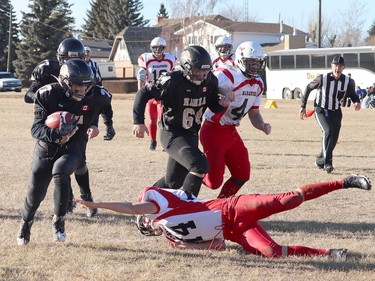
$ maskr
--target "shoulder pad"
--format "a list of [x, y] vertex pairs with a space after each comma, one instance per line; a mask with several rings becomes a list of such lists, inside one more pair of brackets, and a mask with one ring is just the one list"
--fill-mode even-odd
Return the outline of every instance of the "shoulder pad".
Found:
[[169, 73], [164, 73], [158, 80], [158, 84], [164, 85], [165, 83], [171, 79], [171, 77]]

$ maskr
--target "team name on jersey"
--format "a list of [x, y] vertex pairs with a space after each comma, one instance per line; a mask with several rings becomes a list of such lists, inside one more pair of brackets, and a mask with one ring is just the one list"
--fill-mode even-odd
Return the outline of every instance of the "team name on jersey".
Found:
[[152, 65], [152, 68], [169, 68], [169, 65], [167, 64], [162, 64], [158, 65]]
[[242, 95], [245, 96], [257, 96], [257, 93], [254, 91], [242, 91]]
[[206, 97], [203, 97], [199, 98], [184, 98], [184, 106], [187, 107], [196, 107], [201, 106], [206, 104]]

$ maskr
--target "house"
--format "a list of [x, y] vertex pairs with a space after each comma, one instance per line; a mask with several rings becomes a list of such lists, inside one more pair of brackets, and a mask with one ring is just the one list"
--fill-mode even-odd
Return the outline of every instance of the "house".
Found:
[[161, 36], [162, 32], [161, 27], [140, 27], [128, 26], [118, 34], [114, 40], [113, 46], [109, 56], [109, 59], [115, 63], [115, 73], [117, 78], [129, 78], [136, 77], [138, 70], [138, 58], [142, 53], [147, 52], [151, 52], [150, 47], [150, 43], [152, 39], [156, 37]]
[[264, 48], [266, 52], [277, 49], [290, 48], [305, 47], [305, 43], [309, 37], [308, 33], [301, 31], [283, 23], [239, 22], [231, 20], [220, 15], [212, 15], [208, 16], [200, 16], [188, 18], [169, 19], [160, 17], [156, 27], [128, 27], [121, 31], [116, 37], [109, 58], [115, 65], [116, 78], [135, 78], [138, 70], [137, 58], [140, 54], [150, 51], [150, 42], [154, 37], [161, 36], [167, 41], [167, 52], [173, 53], [178, 57], [185, 46], [192, 44], [197, 44], [202, 46], [211, 53], [215, 51], [214, 47], [214, 43], [219, 36], [226, 35], [231, 37], [235, 49], [242, 42], [251, 40], [259, 42]]

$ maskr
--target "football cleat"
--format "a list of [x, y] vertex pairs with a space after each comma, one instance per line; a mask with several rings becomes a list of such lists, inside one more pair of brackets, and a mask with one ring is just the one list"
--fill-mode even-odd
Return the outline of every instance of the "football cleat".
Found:
[[332, 165], [328, 165], [324, 167], [324, 169], [328, 174], [333, 173], [331, 172], [335, 169], [334, 168]]
[[32, 225], [34, 221], [33, 220], [28, 222], [27, 222], [22, 219], [20, 224], [19, 231], [17, 235], [17, 244], [20, 245], [24, 245], [28, 244], [30, 240], [31, 230]]
[[[93, 217], [98, 213], [98, 209], [96, 208], [92, 209], [88, 208], [86, 212], [86, 216], [89, 217]], [[82, 200], [86, 201], [93, 202], [93, 199], [91, 194], [82, 194], [81, 197]]]
[[354, 174], [345, 178], [342, 184], [343, 188], [357, 188], [365, 190], [371, 190], [372, 185], [370, 179], [365, 176], [361, 175]]
[[330, 249], [329, 255], [335, 259], [337, 259], [345, 261], [347, 259], [348, 249], [342, 248], [340, 249]]
[[154, 151], [155, 150], [157, 145], [157, 141], [156, 140], [152, 140], [150, 143], [150, 145], [149, 149], [152, 151]]
[[65, 227], [65, 219], [62, 215], [61, 217], [54, 215], [53, 218], [52, 222], [53, 226], [53, 241], [56, 242], [65, 242], [66, 238]]

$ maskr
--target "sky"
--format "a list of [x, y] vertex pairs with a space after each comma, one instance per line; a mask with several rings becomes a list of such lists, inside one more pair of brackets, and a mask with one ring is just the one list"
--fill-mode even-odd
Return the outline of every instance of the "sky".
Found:
[[[314, 12], [318, 11], [319, 5], [319, 0], [264, 0], [260, 1], [248, 0], [248, 4], [249, 18], [255, 15], [256, 19], [260, 22], [277, 23], [281, 19], [284, 23], [304, 31], [307, 31], [307, 20]], [[363, 36], [367, 36], [367, 32], [375, 20], [375, 0], [321, 0], [322, 12], [323, 17], [329, 18], [332, 22], [336, 22], [340, 18], [340, 14], [348, 11], [351, 3], [363, 4], [365, 7], [363, 10], [363, 18], [365, 22], [363, 28]], [[144, 8], [140, 11], [145, 19], [149, 19], [151, 27], [156, 24], [156, 16], [159, 10], [161, 3], [164, 3], [168, 13], [171, 14], [168, 4], [171, 0], [142, 0]], [[73, 4], [72, 8], [73, 16], [76, 20], [76, 27], [80, 28], [86, 17], [86, 12], [90, 7], [90, 0], [68, 0], [68, 2]], [[29, 11], [28, 4], [30, 0], [10, 0], [16, 11], [17, 21], [21, 20], [21, 15], [20, 11]], [[219, 6], [215, 9], [215, 14], [219, 14], [226, 1], [221, 1]], [[236, 1], [241, 8], [245, 1]], [[255, 2], [260, 4], [254, 7]]]

